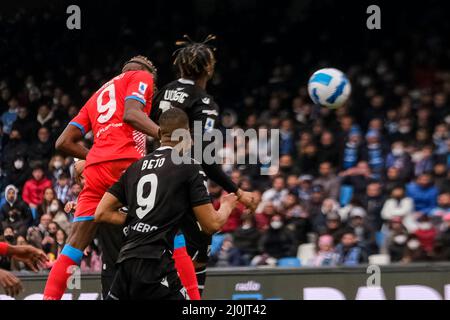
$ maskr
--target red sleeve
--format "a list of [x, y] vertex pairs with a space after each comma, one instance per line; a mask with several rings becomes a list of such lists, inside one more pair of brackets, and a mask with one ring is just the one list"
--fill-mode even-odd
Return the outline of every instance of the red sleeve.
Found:
[[150, 103], [153, 95], [153, 76], [149, 72], [145, 71], [136, 71], [131, 75], [127, 84], [126, 92], [125, 96], [125, 100], [132, 99], [136, 100], [140, 102], [145, 106]]
[[6, 256], [8, 251], [8, 245], [9, 247], [8, 243], [4, 242], [0, 242], [0, 256]]
[[91, 131], [91, 123], [88, 115], [88, 111], [86, 107], [83, 107], [78, 114], [78, 115], [73, 118], [69, 124], [75, 126], [80, 129], [84, 136], [87, 132]]

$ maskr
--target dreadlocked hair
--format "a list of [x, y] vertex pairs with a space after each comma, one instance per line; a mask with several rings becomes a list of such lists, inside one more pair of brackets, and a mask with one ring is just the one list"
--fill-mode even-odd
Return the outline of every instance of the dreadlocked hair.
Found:
[[195, 42], [187, 35], [183, 35], [184, 40], [177, 41], [175, 44], [182, 47], [178, 49], [172, 54], [175, 58], [173, 63], [183, 77], [196, 79], [203, 75], [208, 73], [208, 68], [215, 63], [215, 59], [214, 54], [215, 48], [207, 43], [217, 38], [213, 35], [208, 35], [203, 42]]

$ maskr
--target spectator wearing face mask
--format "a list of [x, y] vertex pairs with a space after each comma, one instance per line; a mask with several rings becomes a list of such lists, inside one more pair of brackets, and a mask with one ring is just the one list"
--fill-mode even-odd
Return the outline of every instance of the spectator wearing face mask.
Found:
[[437, 202], [438, 191], [436, 187], [432, 184], [432, 180], [431, 175], [427, 173], [423, 173], [417, 177], [416, 181], [412, 182], [407, 185], [406, 190], [407, 196], [412, 198], [414, 202], [415, 207], [415, 211], [421, 212], [425, 214], [429, 214], [436, 206]]
[[275, 207], [272, 202], [268, 201], [270, 202], [265, 203], [262, 210], [261, 211], [257, 210], [255, 214], [256, 223], [258, 230], [263, 231], [267, 230], [269, 227], [270, 221], [272, 217], [278, 213], [276, 208]]
[[54, 261], [53, 260], [56, 256], [56, 247], [55, 245], [56, 241], [56, 237], [57, 231], [60, 229], [56, 222], [51, 221], [48, 225], [47, 229], [47, 233], [43, 238], [41, 242], [42, 249], [48, 256], [50, 261]]
[[336, 247], [336, 252], [338, 256], [338, 265], [349, 266], [355, 266], [363, 263], [367, 263], [368, 259], [367, 253], [364, 247], [359, 244], [356, 236], [353, 230], [347, 229], [343, 234], [340, 243]]
[[[5, 242], [6, 242], [10, 245], [15, 245], [16, 243], [16, 236], [13, 228], [9, 227], [8, 227], [3, 230], [3, 238]], [[0, 256], [0, 269], [9, 270], [11, 270], [11, 259], [10, 257]]]
[[42, 203], [44, 194], [44, 190], [47, 188], [51, 188], [52, 184], [50, 180], [46, 177], [45, 177], [43, 168], [40, 166], [36, 166], [32, 171], [32, 175], [31, 179], [27, 180], [24, 186], [22, 195], [23, 199], [30, 207], [35, 209]]
[[339, 256], [334, 250], [334, 244], [333, 237], [329, 235], [321, 235], [318, 240], [318, 250], [314, 257], [308, 263], [309, 266], [320, 267], [326, 266], [329, 267], [336, 266], [338, 262]]
[[63, 208], [62, 203], [57, 199], [53, 199], [50, 203], [49, 209], [49, 213], [52, 217], [54, 222], [56, 222], [61, 229], [63, 229], [64, 232], [68, 234], [70, 230], [71, 226], [71, 224], [67, 215], [64, 211]]
[[12, 169], [8, 171], [8, 177], [7, 177], [10, 184], [14, 184], [20, 190], [22, 189], [25, 183], [30, 176], [32, 171], [28, 163], [23, 155], [20, 154], [19, 153], [13, 161], [13, 167]]
[[3, 229], [10, 227], [16, 230], [17, 234], [20, 235], [25, 236], [28, 228], [32, 223], [32, 216], [29, 208], [23, 201], [18, 198], [18, 190], [14, 185], [10, 185], [5, 188], [5, 198], [6, 202], [0, 209], [0, 222], [2, 223]]
[[414, 204], [413, 199], [405, 195], [405, 190], [402, 186], [398, 186], [393, 188], [390, 194], [390, 196], [385, 202], [381, 211], [381, 217], [386, 221], [390, 221], [394, 217], [400, 217], [408, 231], [413, 232], [417, 227], [414, 216]]
[[422, 246], [420, 241], [417, 237], [416, 235], [410, 235], [407, 241], [406, 246], [405, 252], [401, 262], [405, 263], [418, 262], [428, 261], [430, 258]]
[[19, 131], [15, 129], [11, 131], [11, 133], [8, 142], [4, 148], [1, 156], [1, 160], [3, 167], [6, 171], [11, 171], [15, 168], [14, 163], [17, 157], [27, 154], [28, 149], [28, 145], [23, 141]]
[[240, 265], [249, 265], [254, 256], [258, 253], [258, 244], [260, 236], [261, 235], [259, 231], [256, 227], [256, 223], [253, 215], [246, 214], [242, 216], [242, 224], [233, 232], [234, 245], [237, 250], [239, 255]]
[[50, 160], [48, 170], [49, 168], [49, 175], [51, 179], [54, 183], [57, 183], [60, 176], [64, 174], [67, 178], [69, 176], [67, 168], [65, 166], [65, 158], [58, 154], [53, 156]]
[[411, 160], [411, 156], [405, 151], [405, 145], [403, 141], [395, 141], [391, 146], [391, 152], [387, 155], [386, 162], [386, 168], [394, 168], [398, 170], [398, 180], [402, 180], [410, 177], [413, 171], [413, 164]]
[[283, 219], [281, 215], [274, 215], [271, 220], [269, 229], [262, 235], [259, 244], [259, 251], [271, 258], [278, 259], [285, 257], [289, 257], [296, 256], [297, 245], [294, 237], [291, 231], [285, 227]]
[[393, 216], [388, 223], [388, 229], [386, 233], [386, 239], [384, 243], [384, 248], [382, 252], [388, 253], [392, 262], [396, 262], [401, 261], [404, 256], [409, 235], [407, 230], [404, 226], [402, 222], [402, 217], [398, 216]]
[[428, 256], [432, 256], [435, 242], [436, 234], [437, 236], [437, 231], [431, 222], [429, 217], [427, 215], [423, 215], [418, 218], [418, 225], [417, 229], [414, 234], [420, 242], [422, 247]]

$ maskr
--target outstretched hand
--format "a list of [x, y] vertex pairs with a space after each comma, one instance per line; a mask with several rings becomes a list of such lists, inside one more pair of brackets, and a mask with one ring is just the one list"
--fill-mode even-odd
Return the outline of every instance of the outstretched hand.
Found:
[[19, 245], [17, 246], [10, 246], [8, 252], [11, 257], [17, 260], [25, 263], [29, 268], [35, 272], [38, 272], [48, 262], [48, 258], [45, 253], [41, 250], [31, 246], [27, 245]]

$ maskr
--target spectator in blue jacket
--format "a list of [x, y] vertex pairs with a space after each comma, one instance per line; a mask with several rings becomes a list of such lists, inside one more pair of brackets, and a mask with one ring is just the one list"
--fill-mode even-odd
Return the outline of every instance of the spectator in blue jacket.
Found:
[[414, 200], [415, 210], [423, 213], [428, 215], [437, 205], [438, 190], [433, 184], [431, 175], [428, 173], [423, 173], [417, 177], [416, 182], [412, 182], [408, 184], [406, 188], [407, 196], [412, 198]]
[[1, 121], [3, 124], [3, 130], [4, 134], [9, 135], [11, 132], [13, 124], [17, 117], [18, 104], [18, 100], [15, 98], [11, 98], [8, 103], [9, 108], [1, 115]]
[[355, 266], [364, 263], [368, 262], [368, 256], [365, 248], [358, 243], [357, 238], [353, 230], [349, 229], [344, 232], [342, 236], [341, 241], [336, 247], [336, 252], [338, 255], [338, 264], [346, 266]]

